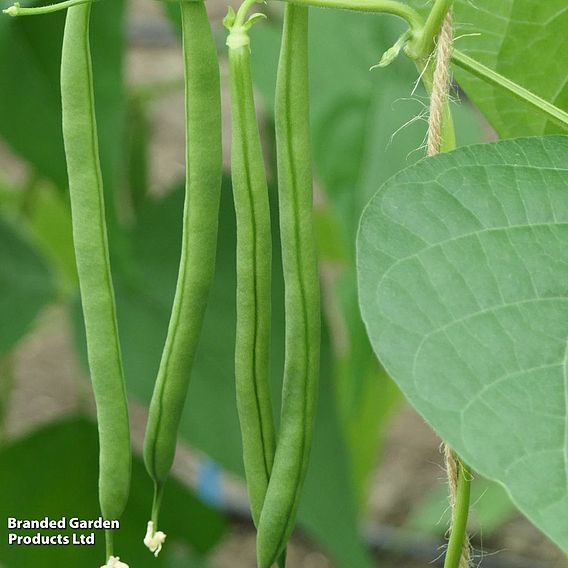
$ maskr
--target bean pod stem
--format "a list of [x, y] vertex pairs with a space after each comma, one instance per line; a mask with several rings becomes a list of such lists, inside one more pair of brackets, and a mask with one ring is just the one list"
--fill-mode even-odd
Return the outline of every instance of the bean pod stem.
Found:
[[286, 4], [283, 35], [276, 87], [275, 112], [281, 240], [285, 284], [286, 350], [280, 427], [274, 464], [258, 528], [257, 543], [257, 560], [259, 568], [269, 568], [283, 550], [293, 529], [308, 464], [313, 433], [319, 369], [321, 324], [320, 315], [320, 295], [313, 223], [313, 203], [309, 116], [308, 79], [308, 9], [304, 6]]
[[[63, 132], [70, 191], [74, 244], [86, 333], [89, 366], [96, 401], [100, 448], [99, 495], [102, 516], [109, 520], [119, 519], [128, 499], [131, 468], [131, 454], [127, 402], [121, 357], [107, 237], [102, 178], [99, 158], [93, 88], [93, 78], [89, 39], [90, 3], [71, 7], [67, 13], [62, 50], [61, 79]], [[107, 532], [107, 560], [113, 556], [112, 533]]]
[[202, 1], [181, 1], [180, 5], [183, 37], [183, 54], [185, 74], [186, 156], [186, 190], [183, 217], [182, 247], [177, 284], [167, 336], [151, 403], [144, 447], [144, 461], [155, 486], [151, 523], [144, 542], [157, 555], [165, 537], [164, 533], [157, 532], [158, 518], [165, 483], [174, 460], [178, 430], [187, 393], [189, 381], [205, 313], [210, 286], [214, 275], [222, 168], [220, 88], [219, 70], [216, 50], [205, 6]]

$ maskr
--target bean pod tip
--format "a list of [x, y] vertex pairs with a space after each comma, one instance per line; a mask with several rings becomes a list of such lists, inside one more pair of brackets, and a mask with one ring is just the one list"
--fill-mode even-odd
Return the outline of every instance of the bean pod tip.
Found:
[[122, 562], [121, 562], [119, 557], [111, 556], [110, 556], [106, 564], [100, 567], [103, 568], [129, 568], [129, 567], [126, 563]]
[[150, 520], [147, 525], [147, 531], [143, 541], [145, 546], [153, 553], [156, 558], [159, 554], [162, 548], [167, 536], [164, 532], [160, 531], [156, 531], [154, 526], [154, 522]]

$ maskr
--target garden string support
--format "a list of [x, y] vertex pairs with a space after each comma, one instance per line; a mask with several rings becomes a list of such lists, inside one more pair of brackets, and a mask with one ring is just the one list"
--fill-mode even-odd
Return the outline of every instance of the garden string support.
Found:
[[450, 64], [453, 41], [452, 16], [452, 12], [448, 11], [441, 27], [436, 50], [436, 60], [432, 84], [430, 99], [430, 108], [428, 126], [427, 153], [431, 156], [442, 152], [443, 136], [443, 127], [445, 110], [449, 97], [448, 95], [450, 86]]
[[[470, 474], [455, 453], [449, 446], [445, 445], [444, 450], [449, 489], [449, 497], [452, 514], [449, 541], [444, 566], [446, 568], [470, 568], [470, 542], [466, 531], [470, 497]], [[428, 156], [433, 156], [448, 148], [444, 141], [444, 122], [449, 98], [450, 80], [450, 67], [452, 54], [453, 40], [452, 9], [446, 13], [439, 35], [436, 48], [436, 57], [431, 89], [428, 129], [427, 150]]]

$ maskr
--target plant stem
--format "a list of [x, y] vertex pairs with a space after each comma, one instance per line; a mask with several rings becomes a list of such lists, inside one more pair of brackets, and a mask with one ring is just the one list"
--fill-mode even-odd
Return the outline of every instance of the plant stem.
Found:
[[453, 507], [452, 524], [450, 537], [444, 563], [444, 568], [459, 568], [462, 555], [463, 545], [466, 533], [469, 510], [471, 486], [471, 475], [467, 466], [461, 462], [458, 457], [459, 465], [459, 470], [458, 485], [455, 506]]
[[423, 26], [423, 20], [419, 13], [411, 7], [394, 0], [290, 0], [286, 0], [290, 3], [303, 6], [308, 6], [324, 8], [343, 9], [353, 11], [359, 11], [371, 13], [382, 13], [394, 15], [406, 21], [414, 34], [418, 34]]
[[568, 130], [568, 113], [516, 83], [498, 73], [458, 50], [454, 50], [452, 56], [452, 62], [459, 67], [465, 70], [489, 84], [499, 88], [520, 100], [530, 105], [544, 115], [550, 120]]
[[237, 12], [235, 21], [234, 22], [233, 27], [237, 29], [242, 28], [245, 24], [246, 17], [249, 11], [256, 3], [260, 3], [259, 0], [244, 0]]
[[407, 53], [411, 58], [415, 60], [428, 58], [434, 49], [435, 44], [435, 40], [439, 33], [443, 22], [446, 15], [452, 6], [454, 0], [436, 0], [429, 14], [425, 23], [421, 28], [420, 32], [410, 41], [407, 47]]
[[39, 15], [52, 13], [66, 9], [75, 6], [88, 3], [95, 0], [67, 0], [59, 3], [44, 6], [32, 7], [21, 7], [19, 2], [14, 3], [13, 5], [3, 11], [3, 13], [13, 17]]
[[106, 529], [105, 532], [106, 559], [107, 563], [110, 557], [114, 555], [114, 544], [113, 533], [111, 529]]
[[164, 491], [164, 484], [155, 483], [154, 492], [153, 502], [152, 507], [151, 519], [154, 524], [154, 529], [158, 528], [159, 513], [161, 506]]

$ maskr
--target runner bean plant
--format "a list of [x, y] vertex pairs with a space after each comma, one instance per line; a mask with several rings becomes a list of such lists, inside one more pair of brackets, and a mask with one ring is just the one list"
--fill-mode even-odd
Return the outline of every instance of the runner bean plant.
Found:
[[[395, 175], [378, 190], [363, 212], [356, 243], [359, 303], [369, 339], [380, 362], [408, 399], [450, 447], [450, 480], [455, 477], [451, 534], [445, 568], [463, 568], [469, 561], [467, 526], [472, 471], [504, 484], [516, 505], [559, 546], [568, 551], [568, 389], [565, 352], [568, 339], [568, 139], [560, 134], [568, 128], [564, 99], [526, 87], [461, 49], [451, 28], [450, 13], [476, 9], [451, 0], [435, 0], [428, 5], [392, 0], [286, 0], [274, 102], [280, 240], [285, 303], [285, 355], [280, 416], [276, 428], [269, 382], [271, 330], [272, 216], [251, 72], [251, 26], [267, 17], [247, 0], [236, 11], [229, 7], [226, 18], [231, 104], [231, 175], [237, 222], [237, 305], [234, 359], [238, 413], [251, 515], [257, 531], [257, 566], [286, 566], [288, 540], [293, 532], [309, 463], [316, 415], [321, 339], [320, 279], [314, 224], [309, 77], [309, 15], [312, 7], [392, 15], [405, 22], [403, 34], [374, 67], [386, 67], [403, 55], [411, 59], [437, 113], [438, 155], [429, 157]], [[118, 521], [128, 501], [131, 471], [131, 449], [127, 403], [112, 275], [99, 151], [89, 31], [93, 0], [70, 0], [47, 6], [24, 7], [17, 3], [3, 11], [13, 17], [67, 10], [61, 61], [62, 121], [72, 214], [73, 236], [91, 378], [96, 401], [99, 438], [99, 502], [103, 518]], [[214, 273], [222, 174], [221, 103], [218, 54], [203, 0], [179, 1], [185, 74], [186, 183], [181, 256], [170, 320], [150, 406], [144, 446], [144, 460], [155, 489], [144, 544], [158, 557], [167, 536], [158, 526], [161, 503], [175, 455], [177, 438]], [[530, 115], [538, 136], [456, 149], [458, 140], [446, 78], [440, 95], [438, 70], [449, 72], [450, 61], [467, 91], [491, 119], [506, 117], [508, 101]], [[106, 568], [128, 568], [115, 553], [112, 531], [106, 531]], [[527, 1], [517, 15], [520, 22], [545, 7]], [[563, 93], [567, 77], [558, 77], [558, 92]], [[443, 45], [442, 25], [451, 36]], [[559, 15], [549, 7], [551, 22]]]

